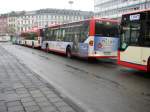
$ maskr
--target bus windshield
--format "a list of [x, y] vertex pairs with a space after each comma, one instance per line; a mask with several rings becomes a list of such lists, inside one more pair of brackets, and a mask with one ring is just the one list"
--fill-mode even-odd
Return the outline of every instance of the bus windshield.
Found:
[[121, 48], [124, 49], [129, 45], [138, 45], [139, 44], [139, 40], [138, 42], [140, 35], [140, 31], [141, 27], [139, 22], [133, 22], [131, 23], [127, 22], [129, 23], [124, 23], [122, 24], [121, 33]]
[[96, 36], [111, 37], [118, 37], [118, 24], [116, 23], [108, 22], [96, 21], [95, 28], [95, 34]]
[[120, 50], [124, 50], [129, 46], [145, 46], [149, 47], [150, 45], [150, 24], [149, 17], [150, 19], [149, 13], [142, 12], [142, 13], [133, 14], [129, 15], [125, 15], [122, 17], [121, 28], [121, 39]]
[[31, 32], [27, 33], [23, 33], [22, 36], [23, 37], [28, 40], [36, 40], [38, 36], [35, 32]]

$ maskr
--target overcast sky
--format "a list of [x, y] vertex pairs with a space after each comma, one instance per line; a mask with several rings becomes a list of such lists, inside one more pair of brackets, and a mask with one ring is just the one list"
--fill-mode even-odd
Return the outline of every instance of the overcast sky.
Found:
[[12, 11], [18, 11], [25, 10], [27, 11], [40, 9], [47, 8], [52, 8], [69, 9], [73, 9], [87, 11], [93, 11], [94, 9], [94, 0], [73, 0], [74, 2], [75, 3], [71, 6], [68, 2], [70, 0], [1, 0], [0, 7], [0, 13], [6, 13]]

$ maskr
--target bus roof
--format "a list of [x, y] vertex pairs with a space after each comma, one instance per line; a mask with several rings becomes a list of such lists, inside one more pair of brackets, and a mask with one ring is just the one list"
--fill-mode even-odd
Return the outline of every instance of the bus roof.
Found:
[[146, 9], [142, 10], [139, 10], [131, 12], [125, 13], [122, 15], [126, 15], [133, 14], [143, 12], [150, 11], [150, 9]]
[[44, 29], [43, 28], [37, 27], [30, 29], [26, 31], [20, 32], [23, 33], [31, 33], [29, 32], [37, 33], [40, 29]]
[[92, 19], [87, 19], [79, 21], [70, 22], [62, 24], [54, 25], [48, 26], [48, 28], [53, 28], [65, 25], [71, 24], [78, 23], [86, 21], [97, 20], [106, 22], [119, 23], [119, 21], [118, 20], [114, 20], [109, 18], [90, 18]]
[[118, 23], [119, 21], [114, 19], [106, 18], [95, 18], [95, 20], [100, 20], [106, 22]]

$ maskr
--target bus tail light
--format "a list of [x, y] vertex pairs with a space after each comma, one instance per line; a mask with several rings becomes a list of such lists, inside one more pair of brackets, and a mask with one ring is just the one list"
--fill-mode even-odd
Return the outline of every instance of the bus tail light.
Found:
[[94, 41], [92, 40], [90, 40], [89, 43], [90, 46], [93, 46], [94, 45]]

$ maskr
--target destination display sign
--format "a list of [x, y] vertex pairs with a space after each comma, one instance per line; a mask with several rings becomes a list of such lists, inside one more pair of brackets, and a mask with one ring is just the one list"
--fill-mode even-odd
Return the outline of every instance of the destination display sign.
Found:
[[140, 14], [136, 14], [134, 15], [130, 15], [130, 21], [139, 20], [140, 20]]

